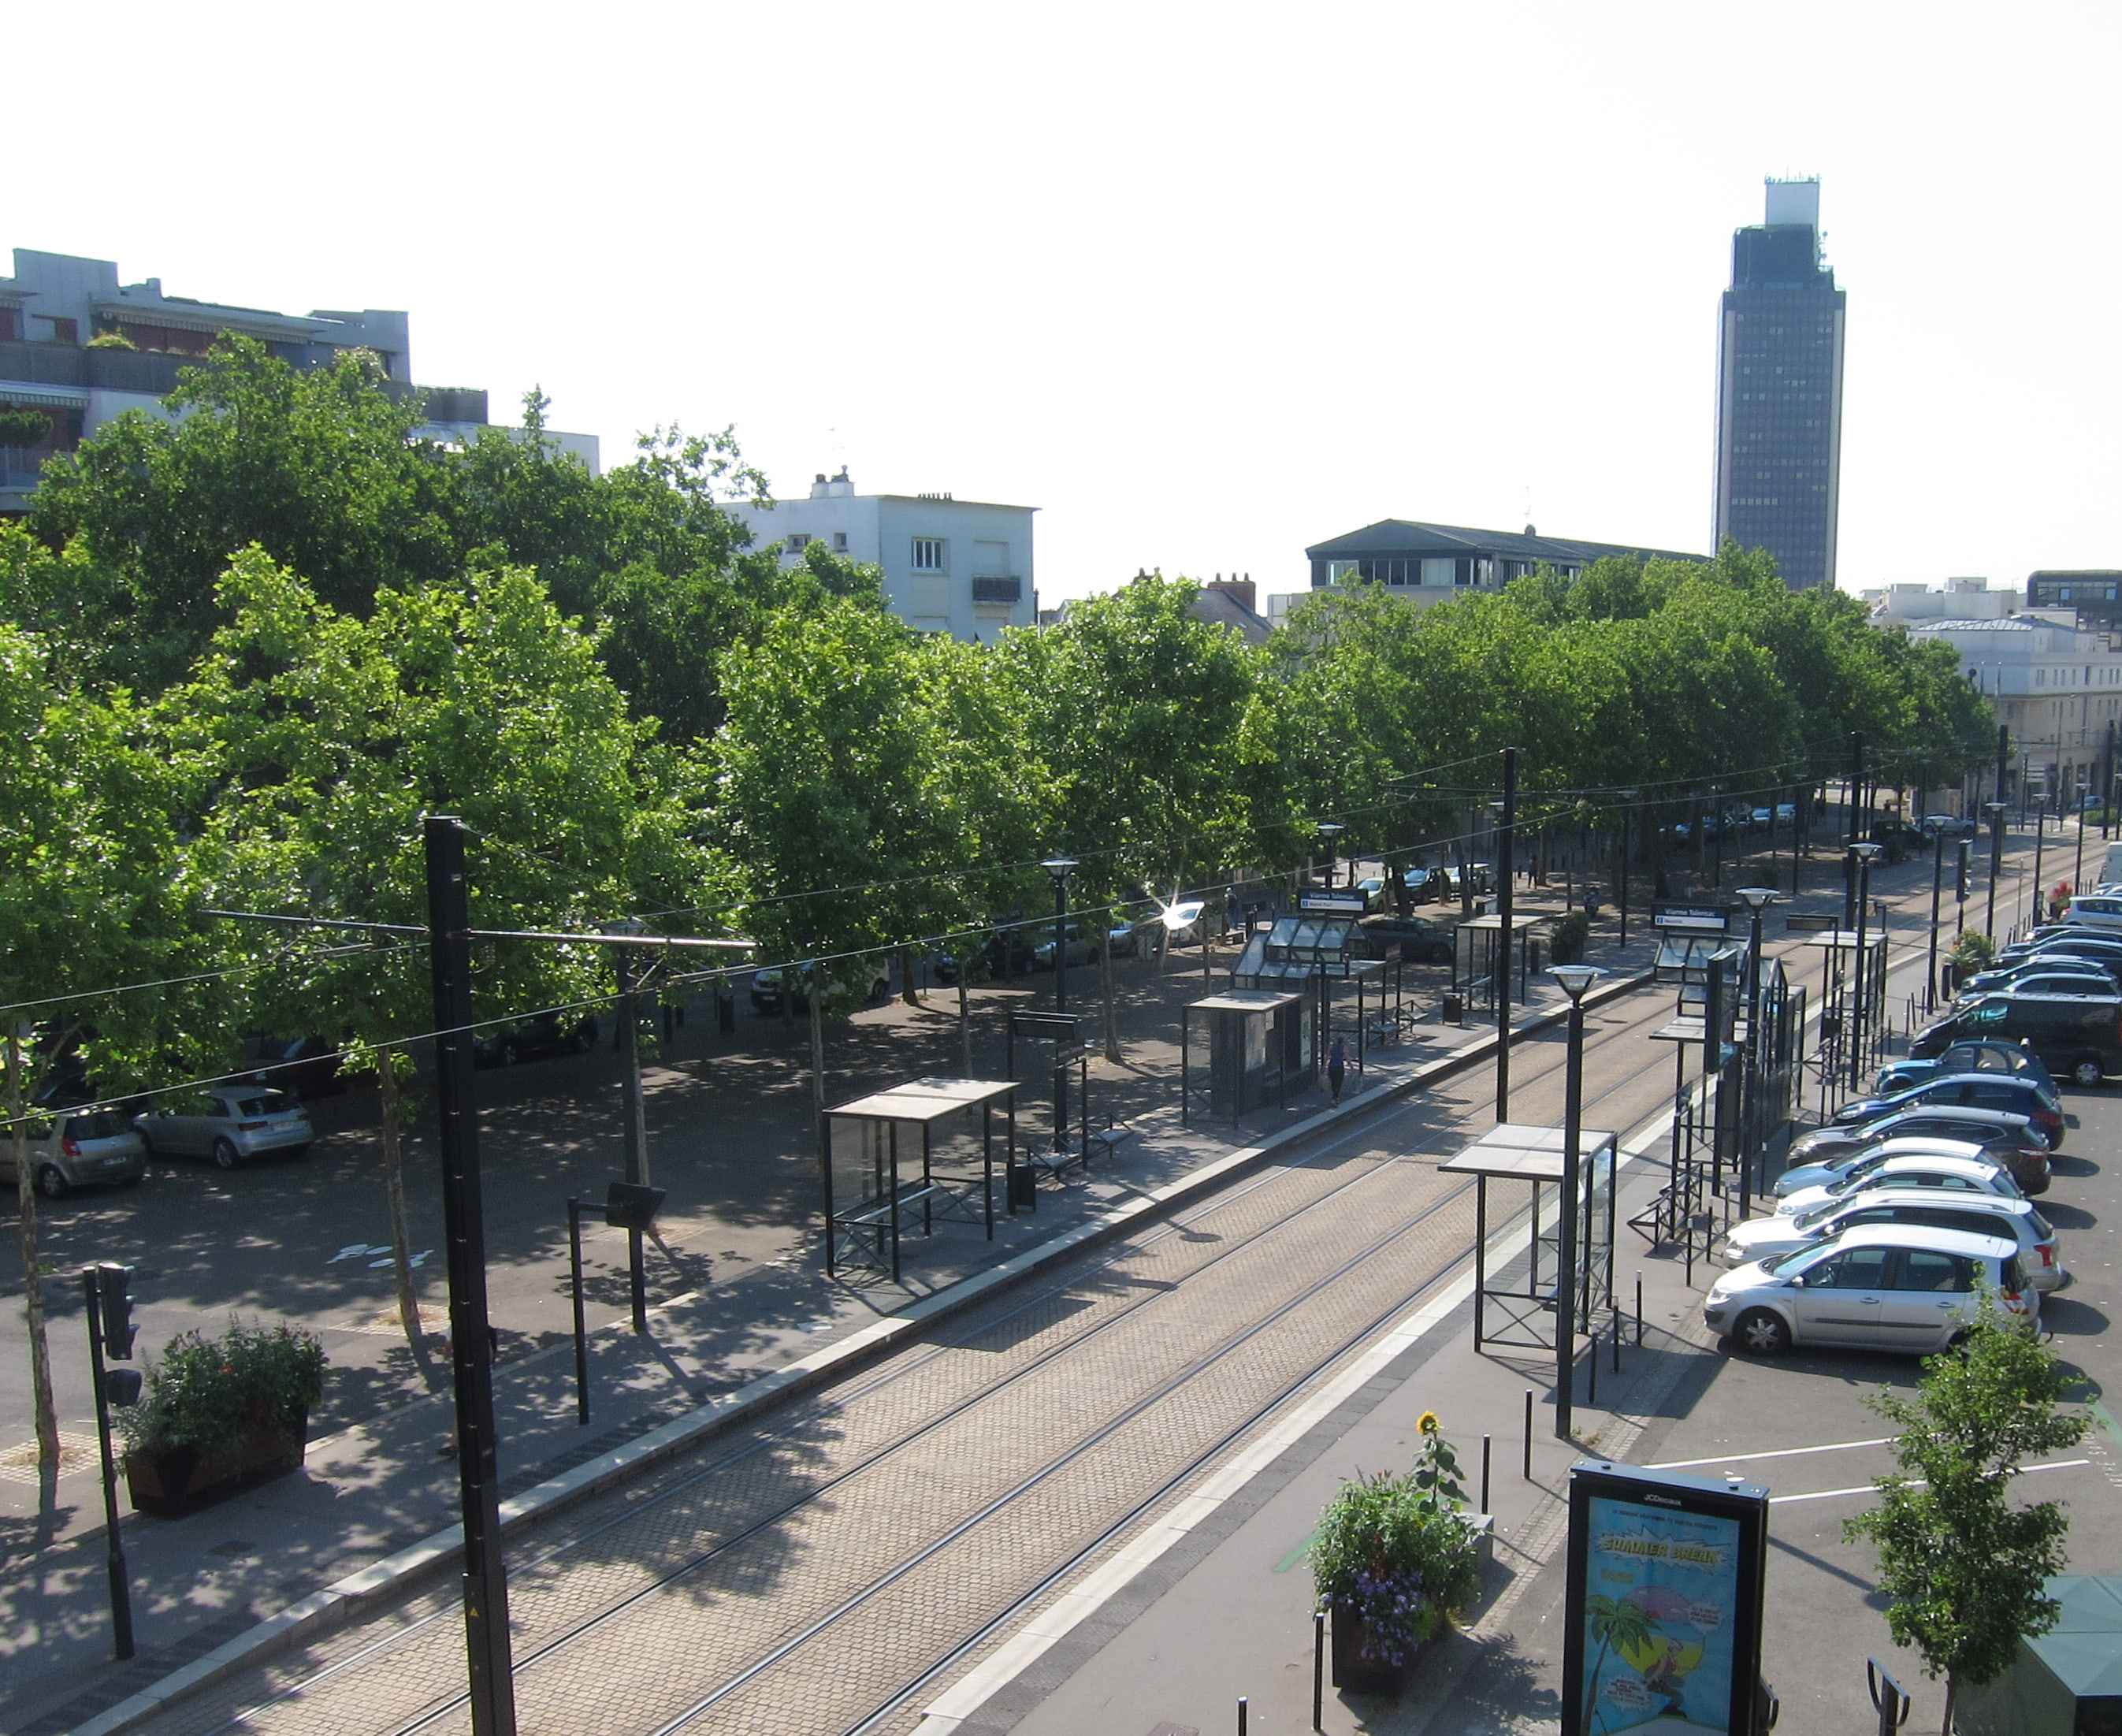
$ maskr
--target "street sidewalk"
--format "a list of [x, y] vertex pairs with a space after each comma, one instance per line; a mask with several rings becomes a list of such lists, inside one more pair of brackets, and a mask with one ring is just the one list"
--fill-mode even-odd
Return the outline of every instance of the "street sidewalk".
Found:
[[[1494, 1028], [1426, 1024], [1414, 1042], [1372, 1055], [1334, 1107], [1315, 1090], [1246, 1118], [1243, 1127], [1206, 1123], [1202, 1101], [1185, 1127], [1175, 1102], [1131, 1117], [1135, 1139], [1058, 1186], [1042, 1175], [1036, 1212], [998, 1219], [993, 1242], [959, 1223], [906, 1241], [903, 1284], [865, 1271], [827, 1280], [814, 1222], [795, 1254], [653, 1308], [647, 1336], [606, 1327], [590, 1340], [591, 1426], [577, 1425], [572, 1346], [564, 1341], [496, 1367], [494, 1387], [507, 1523], [577, 1498], [804, 1386], [837, 1376], [992, 1290], [1269, 1158], [1274, 1151], [1493, 1053]], [[449, 1566], [456, 1551], [457, 1485], [447, 1391], [311, 1444], [303, 1470], [180, 1521], [128, 1515], [124, 1528], [140, 1655], [123, 1666], [111, 1663], [104, 1538], [99, 1528], [16, 1561], [0, 1589], [0, 1668], [8, 1728], [24, 1736], [82, 1728], [117, 1729], [146, 1710], [134, 1697], [180, 1691], [371, 1603], [409, 1575]], [[1638, 924], [1626, 956], [1601, 951], [1622, 994], [1652, 957], [1648, 924]], [[1559, 1017], [1560, 992], [1537, 977], [1517, 1029]], [[1030, 1107], [1019, 1139], [1042, 1124]]]

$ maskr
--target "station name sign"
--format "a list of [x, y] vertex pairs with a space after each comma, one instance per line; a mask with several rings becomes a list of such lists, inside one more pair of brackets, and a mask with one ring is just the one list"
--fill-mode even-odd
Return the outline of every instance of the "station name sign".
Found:
[[1727, 932], [1732, 912], [1717, 905], [1661, 903], [1653, 906], [1652, 922], [1655, 928], [1686, 933], [1722, 935]]
[[1364, 915], [1368, 907], [1367, 896], [1360, 891], [1310, 890], [1300, 892], [1297, 908], [1302, 912], [1358, 916]]

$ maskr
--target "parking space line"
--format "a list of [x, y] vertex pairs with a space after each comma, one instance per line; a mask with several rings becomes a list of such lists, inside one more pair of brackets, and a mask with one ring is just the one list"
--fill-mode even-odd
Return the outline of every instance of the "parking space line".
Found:
[[1643, 1467], [1648, 1469], [1673, 1469], [1845, 1450], [1891, 1444], [1895, 1438], [1890, 1437], [1834, 1444], [1828, 1444], [1747, 1453], [1740, 1453], [1665, 1462]]
[[[1771, 1504], [1776, 1504], [1865, 1495], [1878, 1492], [1880, 1486], [1872, 1485], [1806, 1493], [1770, 1496]], [[2087, 1466], [2092, 1462], [2088, 1458], [2020, 1467], [2017, 1474], [2022, 1475]], [[1927, 1486], [1927, 1479], [1910, 1479], [1907, 1485], [1911, 1487]]]

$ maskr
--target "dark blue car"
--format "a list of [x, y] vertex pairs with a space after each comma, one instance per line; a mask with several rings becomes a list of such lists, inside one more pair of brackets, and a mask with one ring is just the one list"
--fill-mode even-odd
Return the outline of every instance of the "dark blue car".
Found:
[[1838, 1108], [1832, 1120], [1839, 1125], [1861, 1125], [1903, 1109], [1924, 1105], [1963, 1104], [1970, 1107], [1993, 1108], [2023, 1115], [2047, 1138], [2050, 1151], [2059, 1151], [2066, 1129], [2059, 1096], [2052, 1082], [1992, 1072], [1975, 1072], [1939, 1076], [1890, 1097], [1857, 1099]]
[[1877, 1099], [1891, 1097], [1947, 1074], [1984, 1072], [2027, 1076], [2043, 1081], [2054, 1089], [2054, 1079], [2041, 1059], [2028, 1047], [1999, 1039], [1969, 1039], [1955, 1042], [1933, 1059], [1900, 1059], [1883, 1067], [1875, 1080], [1872, 1094]]

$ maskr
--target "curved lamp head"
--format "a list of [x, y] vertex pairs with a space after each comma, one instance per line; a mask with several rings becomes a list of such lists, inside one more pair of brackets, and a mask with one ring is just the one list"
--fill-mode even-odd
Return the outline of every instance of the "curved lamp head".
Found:
[[1781, 895], [1776, 888], [1750, 887], [1737, 888], [1737, 896], [1743, 901], [1750, 910], [1758, 915], [1770, 904], [1777, 901]]
[[1868, 866], [1875, 862], [1883, 853], [1883, 846], [1875, 843], [1862, 842], [1850, 845], [1850, 852], [1861, 863]]
[[2002, 817], [2010, 811], [2010, 803], [1997, 801], [1992, 801], [1984, 803], [1984, 811], [1995, 819]]
[[1344, 823], [1330, 821], [1320, 821], [1316, 826], [1316, 832], [1330, 843], [1346, 830]]
[[1584, 994], [1596, 980], [1608, 973], [1600, 967], [1581, 964], [1550, 966], [1548, 973], [1559, 983], [1573, 1005], [1580, 1003]]
[[1078, 865], [1077, 859], [1063, 855], [1058, 855], [1044, 860], [1040, 864], [1058, 883], [1065, 882]]

